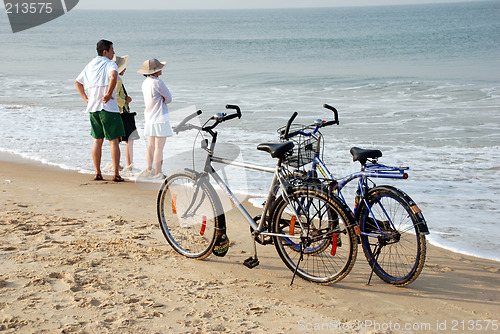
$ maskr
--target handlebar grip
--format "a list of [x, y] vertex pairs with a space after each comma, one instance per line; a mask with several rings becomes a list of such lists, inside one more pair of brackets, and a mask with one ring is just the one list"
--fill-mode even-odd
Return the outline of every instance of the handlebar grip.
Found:
[[[333, 124], [339, 124], [338, 113], [338, 111], [334, 107], [327, 104], [324, 104], [323, 107], [332, 111], [333, 111], [334, 115], [334, 121], [327, 122], [324, 126], [327, 126]], [[333, 122], [334, 123], [332, 123], [329, 122]], [[330, 124], [329, 124], [327, 123], [331, 123]]]
[[237, 117], [240, 118], [241, 118], [241, 113], [239, 114], [233, 114], [226, 116], [221, 120], [224, 121], [230, 120]]
[[284, 139], [288, 139], [293, 137], [301, 133], [301, 131], [299, 130], [297, 131], [295, 131], [288, 134], [286, 138], [285, 136]]
[[173, 131], [178, 134], [181, 130], [182, 132], [182, 127], [190, 120], [193, 118], [202, 114], [202, 111], [200, 110], [196, 111], [196, 112], [189, 115], [184, 119], [175, 127]]
[[289, 133], [290, 127], [296, 117], [297, 117], [298, 113], [296, 112], [295, 111], [288, 121], [286, 127], [283, 137], [285, 139], [287, 139], [293, 136], [289, 136]]
[[[226, 109], [231, 109], [236, 110], [237, 114], [235, 115], [239, 118], [241, 118], [242, 115], [239, 106], [235, 105], [227, 104], [226, 107]], [[231, 119], [235, 117], [230, 117], [232, 118], [228, 118]], [[231, 114], [230, 116], [232, 116]]]
[[339, 123], [338, 119], [337, 121], [328, 121], [324, 123], [323, 123], [322, 127], [324, 127], [336, 124], [338, 125]]

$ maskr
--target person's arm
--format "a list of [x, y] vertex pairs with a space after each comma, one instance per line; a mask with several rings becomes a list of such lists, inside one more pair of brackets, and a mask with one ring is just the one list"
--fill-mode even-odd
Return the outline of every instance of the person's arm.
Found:
[[167, 104], [171, 103], [172, 102], [172, 98], [171, 94], [169, 90], [163, 81], [160, 80], [159, 88], [159, 92], [162, 96], [163, 102]]
[[88, 102], [88, 98], [85, 91], [84, 86], [83, 84], [77, 81], [75, 81], [75, 85], [77, 90], [79, 94], [83, 99], [87, 104]]
[[102, 97], [102, 101], [105, 103], [106, 103], [111, 99], [113, 99], [112, 95], [117, 83], [118, 73], [117, 71], [112, 71], [110, 74], [110, 84], [109, 82], [107, 93]]

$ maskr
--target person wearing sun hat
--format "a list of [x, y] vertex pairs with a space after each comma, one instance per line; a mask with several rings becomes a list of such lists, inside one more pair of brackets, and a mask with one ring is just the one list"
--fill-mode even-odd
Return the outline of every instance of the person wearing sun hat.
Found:
[[[147, 168], [140, 174], [143, 176], [151, 176], [157, 178], [165, 178], [162, 171], [163, 163], [163, 152], [167, 137], [173, 136], [170, 122], [167, 104], [172, 103], [172, 97], [169, 90], [163, 81], [159, 78], [167, 62], [161, 62], [154, 58], [144, 61], [142, 66], [137, 72], [144, 75], [146, 77], [142, 85], [142, 89], [145, 105], [145, 110], [144, 114], [145, 124], [144, 134], [148, 137], [148, 146], [146, 152], [146, 158]], [[153, 171], [153, 161], [155, 166]]]
[[118, 66], [119, 75], [116, 87], [116, 91], [117, 101], [120, 111], [125, 130], [125, 136], [120, 138], [120, 142], [124, 141], [126, 145], [125, 153], [127, 162], [127, 166], [122, 171], [131, 171], [133, 167], [133, 144], [134, 140], [140, 139], [135, 122], [136, 113], [130, 111], [129, 103], [132, 102], [132, 98], [128, 95], [123, 83], [123, 79], [122, 79], [129, 61], [129, 56], [127, 55], [122, 57], [115, 56], [113, 60]]

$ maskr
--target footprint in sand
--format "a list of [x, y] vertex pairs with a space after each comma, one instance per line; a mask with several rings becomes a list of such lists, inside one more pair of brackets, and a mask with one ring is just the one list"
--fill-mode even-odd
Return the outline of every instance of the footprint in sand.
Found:
[[434, 271], [441, 272], [449, 272], [454, 270], [446, 266], [442, 266], [438, 264], [434, 265], [426, 265], [426, 267]]

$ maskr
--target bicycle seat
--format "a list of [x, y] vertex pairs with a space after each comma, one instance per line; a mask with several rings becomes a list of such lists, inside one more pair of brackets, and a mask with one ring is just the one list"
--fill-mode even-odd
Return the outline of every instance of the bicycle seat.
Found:
[[353, 161], [359, 161], [362, 165], [366, 164], [367, 159], [371, 159], [378, 158], [382, 156], [382, 152], [379, 150], [374, 150], [362, 149], [357, 147], [353, 147], [350, 149], [350, 153], [351, 153], [353, 157]]
[[283, 158], [285, 154], [289, 151], [294, 147], [294, 143], [292, 142], [286, 142], [284, 143], [263, 143], [258, 145], [257, 148], [259, 150], [268, 152], [274, 158]]

